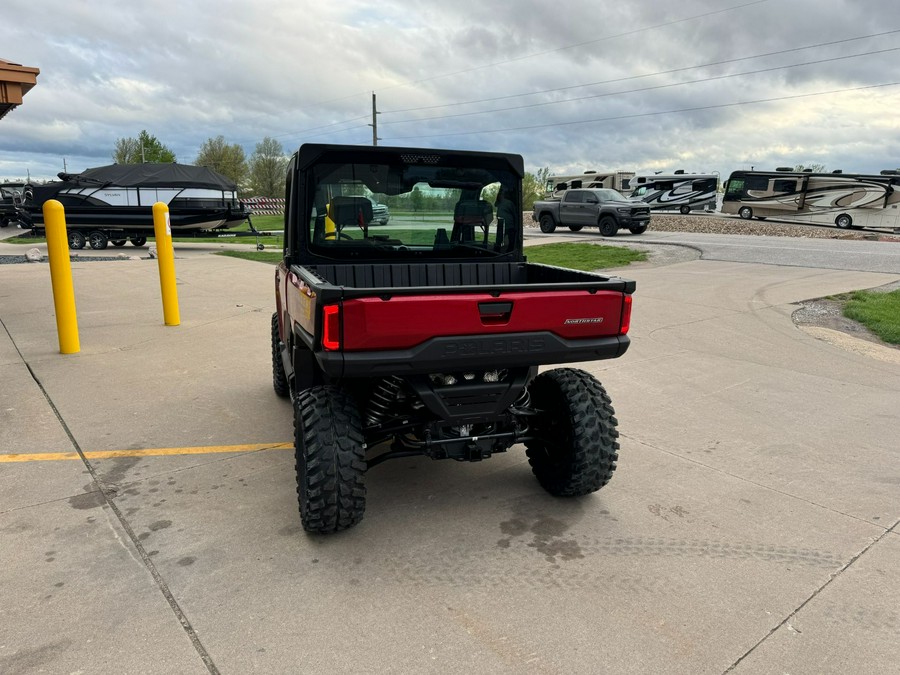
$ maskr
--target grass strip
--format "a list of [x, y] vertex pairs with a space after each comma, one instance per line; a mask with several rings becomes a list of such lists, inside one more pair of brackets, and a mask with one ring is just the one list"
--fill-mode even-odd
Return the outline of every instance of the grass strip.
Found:
[[[558, 243], [527, 247], [526, 251], [529, 261], [587, 271], [624, 266], [636, 261], [646, 260], [646, 253], [625, 248], [584, 243]], [[282, 258], [281, 252], [271, 251], [241, 251], [230, 250], [217, 252], [220, 255], [273, 264], [277, 264]]]
[[283, 258], [283, 253], [280, 251], [250, 251], [225, 250], [215, 252], [216, 255], [220, 255], [230, 257], [272, 264], [278, 264]]
[[900, 345], [900, 289], [888, 293], [871, 291], [856, 291], [850, 294], [843, 308], [843, 312], [846, 317], [862, 324], [889, 344]]
[[533, 262], [586, 271], [590, 271], [625, 266], [633, 262], [643, 261], [647, 259], [647, 253], [622, 247], [590, 244], [586, 243], [554, 243], [526, 247], [525, 252], [529, 262]]

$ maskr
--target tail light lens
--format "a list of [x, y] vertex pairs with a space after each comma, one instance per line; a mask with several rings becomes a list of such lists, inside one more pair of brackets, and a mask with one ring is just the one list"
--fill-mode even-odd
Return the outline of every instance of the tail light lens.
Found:
[[334, 351], [340, 350], [341, 346], [340, 337], [341, 322], [340, 305], [327, 305], [323, 307], [323, 330], [322, 345], [325, 350]]
[[630, 325], [632, 308], [632, 296], [626, 293], [623, 297], [623, 304], [622, 308], [619, 332], [620, 335], [626, 335], [630, 329]]

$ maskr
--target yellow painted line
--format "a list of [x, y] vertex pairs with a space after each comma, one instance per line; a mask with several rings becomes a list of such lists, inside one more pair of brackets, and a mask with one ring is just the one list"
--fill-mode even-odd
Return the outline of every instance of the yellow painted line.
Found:
[[[267, 444], [249, 444], [222, 446], [206, 446], [126, 450], [94, 451], [84, 452], [84, 456], [88, 459], [105, 459], [125, 457], [166, 456], [207, 454], [220, 453], [243, 453], [270, 450], [281, 450], [294, 448], [292, 443], [269, 443]], [[61, 452], [57, 453], [34, 453], [28, 454], [22, 453], [0, 454], [0, 463], [43, 461], [77, 460], [82, 459], [76, 452]]]

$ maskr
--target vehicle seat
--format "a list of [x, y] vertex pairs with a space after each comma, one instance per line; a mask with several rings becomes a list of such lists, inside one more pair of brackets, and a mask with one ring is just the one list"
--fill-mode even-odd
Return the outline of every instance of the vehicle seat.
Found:
[[435, 237], [433, 245], [434, 250], [446, 249], [450, 248], [450, 242], [445, 228], [438, 228], [436, 231]]
[[339, 233], [345, 226], [357, 226], [361, 227], [368, 226], [373, 217], [373, 210], [371, 201], [365, 197], [343, 196], [332, 197], [332, 217]]
[[456, 205], [454, 211], [454, 223], [450, 240], [454, 242], [465, 242], [470, 243], [475, 241], [475, 226], [480, 227], [486, 239], [489, 226], [493, 219], [493, 208], [486, 200], [460, 200]]

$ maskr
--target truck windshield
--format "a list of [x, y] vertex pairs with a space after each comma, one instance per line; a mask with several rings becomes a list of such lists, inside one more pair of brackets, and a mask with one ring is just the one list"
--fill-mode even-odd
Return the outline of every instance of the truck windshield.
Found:
[[603, 189], [594, 191], [602, 202], [611, 201], [627, 201], [623, 195], [619, 192], [615, 190], [611, 189]]
[[362, 164], [319, 164], [312, 169], [312, 206], [308, 215], [308, 241], [310, 250], [319, 255], [337, 258], [391, 258], [414, 254], [427, 258], [472, 256], [495, 257], [521, 247], [522, 215], [518, 176], [507, 169], [463, 166]]
[[21, 186], [0, 186], [0, 197], [4, 200], [12, 200], [15, 195], [16, 194], [21, 192]]

